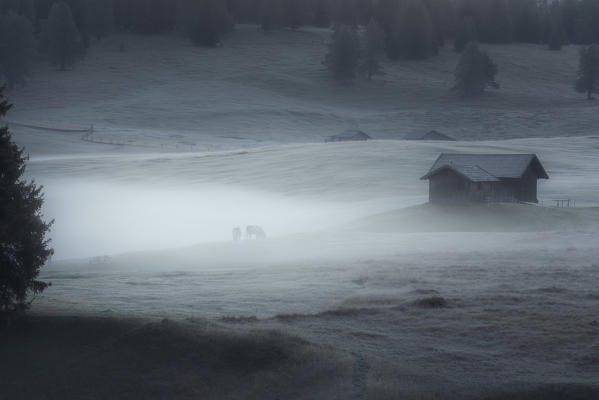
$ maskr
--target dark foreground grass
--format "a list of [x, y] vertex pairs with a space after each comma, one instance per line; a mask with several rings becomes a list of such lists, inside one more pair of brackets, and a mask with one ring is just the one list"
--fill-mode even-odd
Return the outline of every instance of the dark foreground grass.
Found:
[[543, 385], [530, 389], [515, 391], [507, 391], [486, 396], [482, 400], [502, 400], [506, 399], [513, 400], [590, 400], [599, 399], [599, 382], [594, 386], [578, 384], [551, 384]]
[[245, 331], [228, 329], [203, 321], [190, 323], [166, 321], [154, 322], [84, 317], [36, 317], [26, 318], [0, 330], [0, 399], [282, 399], [351, 398], [352, 359], [331, 349], [313, 345], [299, 338], [274, 331]]

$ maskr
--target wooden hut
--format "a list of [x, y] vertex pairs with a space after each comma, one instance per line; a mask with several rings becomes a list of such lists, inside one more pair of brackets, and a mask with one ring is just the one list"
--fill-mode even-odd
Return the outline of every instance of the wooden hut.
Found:
[[362, 141], [371, 139], [371, 137], [365, 133], [359, 130], [347, 130], [343, 132], [336, 135], [330, 136], [325, 139], [325, 142], [352, 141]]
[[537, 179], [549, 179], [546, 171], [535, 154], [444, 154], [440, 155], [427, 174], [423, 176], [421, 180], [429, 180], [429, 201], [434, 203], [451, 202], [532, 202], [537, 203]]
[[433, 140], [452, 141], [457, 140], [443, 133], [439, 132], [435, 130], [424, 130], [420, 131], [415, 131], [408, 134], [403, 138], [406, 140]]

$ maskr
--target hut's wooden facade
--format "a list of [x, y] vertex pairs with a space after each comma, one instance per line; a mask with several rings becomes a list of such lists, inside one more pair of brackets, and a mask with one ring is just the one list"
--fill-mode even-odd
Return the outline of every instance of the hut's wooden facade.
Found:
[[434, 203], [449, 202], [538, 202], [537, 195], [537, 179], [549, 179], [546, 171], [535, 154], [441, 154], [428, 173], [420, 179], [429, 180], [429, 201]]

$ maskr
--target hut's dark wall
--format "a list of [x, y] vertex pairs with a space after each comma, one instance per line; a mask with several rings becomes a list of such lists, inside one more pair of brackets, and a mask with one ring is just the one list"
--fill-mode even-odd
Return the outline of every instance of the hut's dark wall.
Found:
[[499, 182], [492, 183], [492, 193], [493, 191], [492, 201], [499, 202], [508, 202], [515, 201], [532, 202], [537, 203], [537, 181], [538, 177], [537, 174], [531, 166], [529, 166], [521, 178], [515, 179], [503, 179]]
[[537, 174], [530, 166], [523, 175], [523, 177], [518, 179], [503, 179], [497, 182], [472, 182], [461, 175], [450, 169], [442, 171], [429, 178], [429, 202], [436, 202], [511, 202], [515, 201], [538, 202], [537, 197]]
[[429, 178], [429, 202], [458, 202], [469, 201], [469, 192], [470, 182], [460, 175], [451, 170], [444, 170]]
[[522, 201], [538, 203], [537, 194], [537, 186], [538, 174], [533, 168], [531, 164], [523, 175], [521, 179], [514, 181], [516, 195], [519, 200]]

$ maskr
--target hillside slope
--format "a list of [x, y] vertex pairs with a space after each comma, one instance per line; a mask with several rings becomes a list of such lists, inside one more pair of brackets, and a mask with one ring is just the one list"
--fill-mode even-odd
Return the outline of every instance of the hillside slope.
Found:
[[142, 132], [147, 137], [191, 146], [205, 139], [221, 139], [239, 145], [252, 145], [258, 141], [279, 142], [320, 141], [325, 136], [350, 127], [357, 127], [380, 139], [396, 139], [415, 129], [438, 129], [461, 139], [493, 139], [536, 136], [588, 135], [599, 121], [598, 104], [587, 101], [572, 89], [578, 62], [577, 48], [569, 45], [557, 53], [535, 45], [484, 45], [499, 67], [500, 91], [491, 91], [480, 99], [466, 101], [458, 99], [451, 89], [457, 57], [449, 45], [442, 49], [439, 56], [425, 61], [384, 62], [385, 75], [376, 77], [371, 83], [362, 78], [350, 85], [333, 82], [322, 64], [330, 31], [306, 28], [297, 32], [286, 31], [263, 33], [254, 26], [241, 26], [226, 39], [224, 48], [208, 49], [193, 47], [186, 38], [175, 35], [153, 36], [123, 36], [125, 52], [117, 51], [121, 38], [113, 37], [93, 45], [85, 59], [68, 72], [58, 72], [40, 60], [27, 87], [13, 90], [8, 96], [16, 105], [10, 117], [16, 121], [63, 126], [86, 127], [93, 123], [98, 133], [126, 141]]

